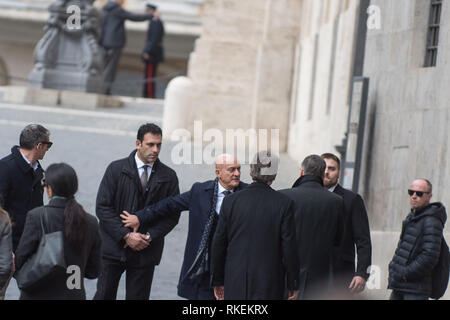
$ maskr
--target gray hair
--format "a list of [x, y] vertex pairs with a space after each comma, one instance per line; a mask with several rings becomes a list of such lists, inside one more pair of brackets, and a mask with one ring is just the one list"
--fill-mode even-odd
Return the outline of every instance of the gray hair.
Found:
[[36, 144], [46, 141], [50, 134], [49, 130], [38, 124], [30, 124], [25, 127], [22, 131], [20, 135], [20, 147], [24, 149], [29, 150], [33, 149]]
[[251, 172], [249, 173], [254, 181], [264, 183], [268, 183], [274, 181], [278, 170], [279, 163], [279, 159], [276, 155], [272, 155], [270, 151], [261, 151], [256, 154], [253, 159], [250, 165]]
[[301, 166], [304, 172], [304, 175], [312, 175], [321, 178], [322, 180], [326, 169], [326, 162], [318, 155], [310, 155], [305, 158], [302, 163]]

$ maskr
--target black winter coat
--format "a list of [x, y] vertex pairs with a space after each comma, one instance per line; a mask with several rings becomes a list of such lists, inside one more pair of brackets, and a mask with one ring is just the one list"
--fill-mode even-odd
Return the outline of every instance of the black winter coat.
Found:
[[[360, 195], [349, 190], [343, 188], [338, 184], [334, 190], [334, 193], [340, 195], [344, 201], [344, 223], [345, 225], [343, 237], [341, 244], [335, 251], [335, 270], [338, 277], [347, 277], [348, 285], [354, 276], [359, 276], [368, 279], [369, 275], [366, 271], [371, 264], [371, 255], [372, 251], [368, 215], [363, 200]], [[355, 245], [357, 252], [357, 266], [355, 272]]]
[[300, 265], [300, 273], [299, 277], [300, 285], [299, 299], [321, 298], [317, 294], [326, 294], [333, 289], [333, 252], [334, 246], [338, 246], [341, 242], [344, 227], [343, 224], [343, 214], [344, 206], [342, 197], [330, 192], [323, 187], [323, 182], [321, 179], [311, 175], [307, 175], [302, 177], [294, 184], [294, 188], [280, 191], [294, 201], [295, 207], [295, 218], [297, 245]]
[[[73, 248], [69, 243], [65, 241], [64, 246], [64, 253], [67, 266], [74, 265], [80, 267], [80, 289], [69, 289], [67, 285], [67, 281], [70, 276], [75, 275], [73, 272], [56, 276], [52, 280], [52, 282], [41, 288], [29, 292], [21, 291], [20, 299], [59, 300], [78, 300], [86, 299], [84, 284], [83, 278], [93, 279], [97, 278], [101, 269], [101, 240], [99, 230], [98, 223], [94, 216], [87, 214], [87, 230], [85, 244], [83, 248]], [[15, 254], [16, 267], [18, 271], [30, 257], [37, 251], [42, 234], [40, 218], [44, 215], [44, 207], [39, 207], [30, 211], [27, 217], [23, 235]], [[67, 200], [57, 198], [52, 200], [45, 206], [47, 213], [47, 220], [44, 220], [44, 229], [46, 233], [50, 233], [58, 231], [64, 231], [64, 211]]]
[[103, 7], [101, 19], [101, 33], [99, 43], [102, 47], [109, 49], [116, 48], [124, 48], [126, 41], [125, 20], [140, 21], [150, 20], [154, 16], [151, 14], [134, 14], [123, 9], [119, 4], [114, 1], [110, 1]]
[[447, 218], [445, 207], [440, 203], [433, 203], [416, 213], [410, 212], [403, 222], [402, 229], [399, 242], [393, 258], [389, 265], [389, 277], [388, 288], [398, 291], [426, 295], [431, 295], [431, 273], [439, 258], [442, 235], [444, 225]]
[[27, 214], [32, 209], [43, 205], [43, 188], [40, 183], [43, 177], [43, 170], [40, 163], [36, 171], [25, 161], [19, 150], [19, 146], [14, 146], [11, 150], [11, 154], [0, 160], [0, 192], [3, 196], [5, 203], [4, 208], [10, 215], [13, 225], [12, 233], [13, 249], [16, 249], [23, 231]]
[[122, 261], [130, 259], [138, 261], [136, 267], [145, 267], [159, 264], [163, 252], [164, 238], [175, 226], [178, 222], [180, 213], [176, 213], [163, 218], [156, 223], [149, 224], [145, 223], [141, 224], [138, 232], [145, 234], [149, 232], [152, 238], [151, 244], [143, 250], [136, 252], [129, 248], [123, 248], [125, 244], [123, 237], [133, 229], [124, 227], [120, 215], [124, 210], [130, 213], [138, 211], [167, 197], [179, 194], [178, 178], [174, 170], [163, 164], [159, 159], [154, 163], [145, 194], [142, 188], [135, 160], [136, 149], [126, 158], [115, 161], [108, 166], [100, 185], [97, 196], [96, 209], [96, 214], [99, 219], [103, 245], [102, 249], [104, 258]]
[[280, 300], [285, 298], [285, 289], [298, 290], [299, 265], [296, 244], [293, 203], [288, 197], [272, 189], [269, 185], [262, 183], [253, 183], [244, 190], [225, 197], [220, 211], [219, 220], [212, 245], [212, 286], [224, 286], [225, 300]]

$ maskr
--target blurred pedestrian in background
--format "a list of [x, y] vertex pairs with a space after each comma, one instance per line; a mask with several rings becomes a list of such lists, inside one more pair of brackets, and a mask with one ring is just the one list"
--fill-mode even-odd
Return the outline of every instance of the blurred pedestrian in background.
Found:
[[113, 81], [114, 82], [122, 50], [125, 46], [126, 42], [125, 20], [140, 21], [151, 20], [155, 16], [152, 14], [135, 14], [125, 10], [122, 7], [126, 0], [111, 0], [103, 7], [101, 19], [101, 33], [99, 41], [101, 48], [102, 46], [104, 63], [103, 79], [105, 87], [104, 90], [105, 94], [110, 95]]
[[[142, 59], [145, 64], [144, 75], [145, 80], [143, 90], [143, 98], [156, 98], [155, 93], [155, 81], [152, 79], [156, 77], [158, 64], [164, 61], [164, 52], [162, 43], [164, 35], [164, 26], [159, 16], [154, 16], [154, 18], [150, 20], [148, 27], [146, 44], [142, 54]], [[157, 7], [154, 5], [149, 3], [147, 6], [147, 14], [155, 14]]]

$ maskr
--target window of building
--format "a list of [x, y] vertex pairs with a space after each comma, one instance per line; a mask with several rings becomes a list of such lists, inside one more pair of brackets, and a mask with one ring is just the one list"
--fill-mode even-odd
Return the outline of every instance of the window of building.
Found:
[[436, 66], [438, 50], [439, 38], [440, 25], [442, 6], [442, 0], [431, 0], [431, 4], [430, 13], [428, 33], [427, 40], [426, 56], [425, 61], [425, 67], [432, 67]]

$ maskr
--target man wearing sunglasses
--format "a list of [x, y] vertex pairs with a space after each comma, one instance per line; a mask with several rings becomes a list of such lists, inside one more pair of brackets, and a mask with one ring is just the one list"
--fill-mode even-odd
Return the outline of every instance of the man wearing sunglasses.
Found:
[[420, 179], [414, 181], [408, 190], [410, 201], [411, 211], [403, 222], [402, 229], [399, 242], [393, 258], [389, 265], [389, 281], [388, 288], [393, 290], [390, 299], [393, 300], [426, 300], [430, 297], [432, 285], [432, 272], [439, 259], [443, 229], [447, 217], [445, 207], [440, 203], [431, 203], [432, 191], [432, 185], [427, 179]]
[[4, 197], [5, 210], [10, 214], [13, 225], [12, 231], [13, 249], [14, 251], [18, 244], [23, 231], [27, 213], [32, 209], [43, 205], [43, 188], [41, 185], [44, 171], [39, 163], [53, 144], [49, 141], [50, 133], [46, 128], [38, 124], [30, 124], [23, 129], [19, 138], [20, 146], [14, 146], [11, 150], [11, 154], [0, 160], [0, 193]]

